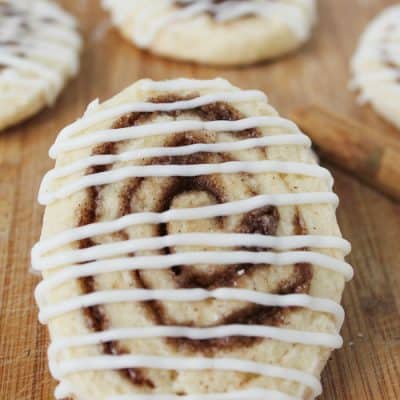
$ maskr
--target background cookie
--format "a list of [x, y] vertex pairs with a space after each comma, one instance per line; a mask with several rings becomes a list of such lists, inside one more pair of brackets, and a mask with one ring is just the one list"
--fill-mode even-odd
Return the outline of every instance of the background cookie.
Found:
[[400, 5], [396, 5], [388, 8], [375, 18], [366, 29], [360, 40], [359, 46], [355, 54], [351, 64], [352, 70], [354, 76], [353, 87], [359, 89], [361, 94], [359, 99], [361, 103], [370, 102], [376, 110], [400, 128]]
[[252, 63], [284, 54], [298, 47], [309, 38], [315, 18], [315, 0], [250, 0], [230, 1], [202, 0], [198, 1], [186, 0], [150, 0], [130, 2], [123, 0], [103, 0], [104, 7], [110, 10], [114, 22], [126, 38], [135, 42], [139, 47], [146, 48], [155, 53], [174, 58], [209, 64], [227, 65]]
[[310, 150], [310, 141], [292, 122], [279, 117], [260, 91], [242, 91], [223, 80], [203, 81], [181, 79], [173, 81], [140, 81], [104, 104], [92, 103], [83, 117], [62, 131], [49, 153], [58, 163], [44, 178], [38, 198], [46, 207], [41, 241], [32, 251], [33, 267], [44, 273], [44, 279], [36, 290], [41, 322], [48, 322], [53, 342], [49, 350], [50, 368], [55, 378], [61, 381], [57, 395], [78, 399], [120, 399], [119, 395], [130, 394], [130, 399], [198, 399], [197, 394], [203, 399], [311, 399], [320, 394], [319, 375], [333, 348], [342, 346], [339, 330], [343, 321], [343, 310], [339, 304], [345, 280], [352, 276], [352, 268], [342, 260], [350, 247], [342, 238], [335, 217], [337, 198], [331, 191], [332, 180], [328, 171], [318, 166]]
[[78, 54], [81, 46], [81, 41], [76, 29], [75, 20], [58, 6], [52, 2], [44, 0], [33, 1], [15, 0], [0, 0], [0, 129], [3, 129], [24, 119], [34, 114], [46, 105], [52, 103], [65, 85], [66, 80], [77, 72], [79, 64]]

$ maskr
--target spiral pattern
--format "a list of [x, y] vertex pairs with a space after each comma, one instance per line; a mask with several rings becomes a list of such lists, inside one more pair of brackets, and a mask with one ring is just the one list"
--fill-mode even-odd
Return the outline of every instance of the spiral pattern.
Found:
[[[163, 212], [171, 208], [217, 204], [232, 200], [230, 190], [233, 185], [243, 193], [251, 196], [257, 194], [246, 181], [252, 179], [251, 175], [242, 173], [231, 177], [216, 175], [194, 177], [142, 178], [131, 178], [118, 185], [114, 199], [118, 201], [114, 217], [118, 218], [131, 213], [145, 211]], [[250, 280], [268, 273], [268, 265], [241, 264], [228, 266], [222, 269], [212, 265], [174, 266], [170, 270], [158, 272], [171, 288], [199, 288], [212, 289], [220, 287], [240, 287], [249, 285]], [[257, 233], [265, 235], [277, 235], [280, 218], [278, 207], [267, 206], [235, 218], [225, 217], [184, 225], [168, 223], [151, 226], [147, 232], [151, 236], [162, 236], [179, 232], [199, 231], [199, 225], [204, 232]], [[160, 117], [164, 118], [177, 119], [188, 116], [206, 121], [222, 120], [233, 121], [243, 118], [242, 114], [231, 105], [219, 102], [190, 110], [156, 113], [130, 113], [116, 120], [111, 128], [116, 129], [140, 125]], [[279, 326], [284, 323], [285, 317], [294, 308], [270, 307], [252, 304], [247, 304], [236, 308], [207, 326], [217, 326], [225, 324], [253, 324]], [[257, 343], [264, 339], [244, 337], [228, 337], [215, 339], [197, 340], [182, 338], [164, 338], [165, 343], [172, 348], [212, 357], [220, 349], [228, 351]], [[267, 290], [276, 294], [307, 293], [313, 276], [312, 267], [308, 264], [293, 265], [291, 273]], [[87, 200], [79, 212], [79, 225], [83, 226], [102, 220], [108, 187], [104, 185], [87, 189]], [[197, 153], [193, 155], [147, 159], [143, 163], [162, 165], [214, 163], [235, 160], [232, 153]], [[193, 320], [177, 319], [162, 301], [149, 301], [140, 304], [153, 325], [175, 325], [197, 326]], [[202, 132], [178, 133], [163, 139], [163, 146], [181, 146], [199, 143], [211, 143], [216, 141], [215, 134]], [[104, 306], [93, 306], [85, 309], [88, 326], [94, 331], [103, 331], [110, 328], [109, 319]], [[129, 272], [136, 288], [152, 289], [158, 288], [153, 272], [140, 270]], [[155, 383], [147, 377], [145, 371], [137, 369], [120, 370], [120, 373], [136, 385], [154, 389]], [[128, 142], [108, 142], [94, 147], [92, 155], [116, 154], [121, 151], [120, 147], [129, 146]], [[103, 345], [103, 353], [108, 354], [124, 354], [130, 352], [118, 342], [108, 342]], [[295, 206], [293, 221], [293, 235], [307, 234], [299, 212]], [[182, 98], [171, 94], [149, 99], [151, 103], [185, 100], [196, 97], [195, 93]], [[82, 290], [86, 294], [96, 291], [96, 277], [80, 278]], [[107, 241], [131, 239], [131, 232], [124, 230], [100, 240]], [[251, 138], [260, 136], [258, 129], [247, 129], [234, 137]], [[80, 249], [88, 248], [102, 243], [93, 238], [80, 240]], [[112, 165], [90, 167], [85, 174], [97, 173], [112, 169]], [[257, 156], [267, 158], [267, 148], [253, 150]], [[148, 201], [142, 200], [150, 187], [153, 198]], [[177, 249], [163, 248], [161, 254], [175, 253]], [[258, 252], [258, 248], [246, 248], [247, 251]]]

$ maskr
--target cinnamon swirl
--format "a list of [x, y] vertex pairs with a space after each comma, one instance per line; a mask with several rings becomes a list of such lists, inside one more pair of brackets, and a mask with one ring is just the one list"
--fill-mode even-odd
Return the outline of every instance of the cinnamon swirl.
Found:
[[320, 373], [333, 349], [341, 346], [340, 330], [344, 317], [340, 301], [345, 281], [352, 278], [352, 268], [343, 260], [351, 245], [341, 237], [335, 215], [338, 198], [332, 191], [332, 178], [328, 171], [318, 166], [310, 149], [310, 140], [291, 122], [279, 116], [262, 92], [251, 90], [242, 91], [221, 79], [206, 81], [180, 79], [171, 81], [140, 81], [105, 103], [93, 102], [82, 117], [61, 131], [49, 154], [57, 160], [55, 168], [45, 175], [38, 198], [46, 208], [41, 240], [32, 250], [33, 268], [42, 272], [44, 278], [35, 291], [41, 322], [48, 323], [52, 339], [49, 351], [50, 371], [60, 384], [56, 392], [58, 398], [113, 400], [134, 399], [181, 400], [214, 399], [311, 399], [321, 394]]

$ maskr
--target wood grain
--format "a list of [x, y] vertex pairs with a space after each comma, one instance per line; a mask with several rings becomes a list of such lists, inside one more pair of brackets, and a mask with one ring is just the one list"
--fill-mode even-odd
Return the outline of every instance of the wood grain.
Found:
[[[44, 111], [29, 121], [0, 134], [0, 398], [6, 400], [51, 400], [54, 384], [48, 372], [46, 356], [47, 338], [46, 329], [37, 323], [37, 310], [32, 296], [38, 278], [28, 273], [30, 247], [38, 238], [43, 210], [36, 203], [37, 189], [42, 176], [53, 164], [47, 157], [47, 151], [59, 130], [69, 122], [81, 115], [87, 103], [94, 98], [106, 99], [137, 79], [147, 77], [162, 79], [182, 76], [204, 78], [223, 76], [244, 88], [258, 88], [267, 91], [272, 103], [278, 107], [283, 115], [289, 115], [290, 111], [308, 102], [317, 103], [362, 122], [378, 130], [384, 130], [393, 136], [400, 134], [367, 107], [358, 107], [355, 103], [355, 95], [346, 89], [349, 80], [348, 63], [359, 36], [369, 19], [384, 7], [395, 2], [387, 0], [321, 0], [320, 5], [320, 22], [313, 39], [299, 52], [278, 61], [240, 69], [217, 69], [173, 62], [144, 53], [122, 40], [114, 30], [109, 29], [107, 16], [99, 9], [96, 0], [64, 1], [60, 2], [80, 19], [86, 44], [82, 59], [81, 75], [70, 84], [53, 108]], [[400, 226], [400, 209], [398, 205], [335, 168], [331, 168], [336, 179], [336, 190], [341, 198], [339, 217], [343, 233], [353, 244], [353, 251], [349, 258], [356, 271], [355, 279], [348, 285], [344, 297], [347, 318], [343, 331], [345, 342], [343, 349], [335, 352], [323, 375], [324, 393], [321, 400], [400, 400], [400, 253], [399, 248]]]

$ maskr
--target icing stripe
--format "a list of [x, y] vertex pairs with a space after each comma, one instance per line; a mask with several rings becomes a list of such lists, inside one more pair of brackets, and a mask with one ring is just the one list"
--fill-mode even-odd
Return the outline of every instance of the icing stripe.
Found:
[[312, 375], [299, 370], [239, 359], [229, 358], [205, 358], [201, 357], [185, 358], [163, 357], [140, 355], [121, 355], [119, 356], [98, 356], [62, 361], [58, 364], [50, 363], [52, 372], [56, 379], [60, 380], [69, 374], [92, 370], [90, 371], [102, 370], [136, 368], [166, 369], [183, 370], [220, 370], [245, 373], [254, 374], [297, 382], [306, 386], [312, 390], [314, 396], [318, 396], [322, 391], [322, 387], [318, 379]]
[[52, 62], [63, 62], [71, 75], [77, 73], [79, 62], [79, 58], [74, 49], [59, 45], [36, 42], [30, 40], [25, 43], [18, 45], [6, 46], [8, 47], [1, 50], [16, 57], [21, 52], [27, 55], [28, 58], [32, 57], [36, 57]]
[[48, 248], [35, 248], [32, 261], [33, 267], [36, 269], [51, 265], [56, 266], [65, 264], [67, 262], [81, 262], [106, 257], [135, 252], [141, 250], [158, 250], [166, 247], [179, 246], [235, 247], [239, 246], [244, 247], [249, 247], [272, 248], [279, 250], [299, 249], [304, 247], [327, 248], [331, 248], [341, 250], [345, 255], [349, 253], [351, 248], [349, 242], [340, 237], [330, 236], [306, 235], [282, 236], [271, 236], [259, 234], [219, 233], [214, 233], [194, 232], [179, 234], [167, 235], [159, 237], [153, 237], [138, 239], [133, 239], [116, 242], [95, 245], [86, 249], [70, 250], [54, 256], [42, 258], [42, 254], [50, 249]]
[[157, 103], [139, 102], [130, 104], [126, 104], [107, 109], [91, 115], [84, 116], [62, 130], [59, 134], [54, 145], [50, 149], [49, 154], [51, 158], [57, 157], [56, 149], [59, 142], [73, 135], [98, 123], [117, 118], [126, 114], [133, 112], [166, 112], [180, 110], [189, 110], [217, 102], [226, 102], [230, 103], [254, 101], [267, 101], [264, 92], [252, 90], [238, 92], [224, 92], [200, 96], [190, 100], [186, 100], [169, 103]]
[[60, 86], [61, 84], [61, 79], [59, 75], [51, 69], [37, 62], [30, 60], [20, 58], [9, 54], [1, 48], [0, 50], [0, 64], [15, 68], [25, 72], [31, 73], [32, 72], [36, 74], [44, 79], [49, 82], [49, 85]]
[[31, 8], [32, 12], [39, 17], [46, 17], [54, 19], [58, 22], [66, 25], [72, 28], [76, 27], [77, 24], [75, 19], [61, 8], [55, 4], [47, 1], [36, 1]]
[[[201, 263], [219, 264], [222, 269], [225, 265], [253, 263], [251, 264], [269, 264], [282, 267], [298, 263], [311, 263], [336, 272], [342, 274], [349, 281], [353, 275], [353, 271], [349, 264], [331, 257], [326, 256], [318, 253], [308, 252], [292, 252], [278, 253], [258, 252], [260, 253], [236, 251], [237, 252], [188, 252], [164, 256], [145, 256], [132, 258], [121, 258], [109, 260], [96, 261], [82, 265], [71, 265], [55, 274], [38, 284], [35, 293], [36, 298], [39, 304], [42, 304], [46, 293], [62, 284], [71, 280], [94, 275], [114, 272], [131, 271], [144, 269], [149, 270], [157, 270], [170, 268], [177, 265], [195, 265]], [[55, 268], [50, 263], [48, 268]]]
[[308, 147], [310, 143], [306, 136], [302, 135], [277, 135], [253, 139], [249, 139], [232, 142], [221, 142], [209, 144], [205, 144], [201, 143], [176, 147], [159, 147], [145, 148], [121, 153], [114, 155], [103, 155], [91, 156], [80, 160], [63, 167], [56, 168], [48, 172], [43, 179], [41, 189], [44, 192], [54, 179], [67, 176], [86, 169], [92, 166], [109, 165], [118, 162], [124, 162], [155, 157], [178, 156], [189, 155], [197, 153], [209, 153], [232, 152], [260, 147], [270, 146], [291, 145], [303, 145]]
[[114, 183], [133, 177], [169, 177], [178, 176], [191, 177], [204, 175], [221, 174], [234, 174], [243, 172], [255, 174], [258, 173], [276, 173], [301, 175], [309, 177], [324, 179], [331, 188], [333, 184], [332, 177], [328, 170], [317, 165], [305, 163], [276, 161], [267, 160], [265, 161], [238, 161], [226, 162], [214, 164], [169, 165], [154, 165], [122, 167], [109, 171], [86, 175], [82, 177], [54, 192], [43, 192], [39, 194], [39, 202], [43, 205], [47, 205], [59, 199], [65, 198], [86, 188]]
[[50, 37], [52, 37], [52, 39], [64, 44], [65, 46], [69, 46], [73, 48], [80, 48], [82, 44], [82, 41], [79, 35], [76, 31], [68, 29], [63, 29], [61, 25], [60, 27], [42, 26], [37, 30], [36, 35], [38, 39], [42, 39], [44, 41]]
[[[61, 153], [86, 147], [106, 142], [116, 142], [131, 139], [143, 138], [151, 136], [168, 135], [192, 131], [202, 131], [200, 130], [219, 132], [239, 132], [247, 129], [256, 128], [279, 128], [286, 129], [293, 132], [292, 135], [284, 135], [286, 140], [299, 140], [300, 134], [305, 142], [307, 137], [300, 132], [296, 125], [286, 119], [274, 116], [267, 117], [251, 117], [235, 121], [209, 121], [205, 122], [200, 120], [181, 120], [158, 123], [154, 123], [126, 128], [101, 130], [94, 132], [89, 135], [83, 136], [76, 138], [64, 139], [52, 147], [52, 153], [54, 157]], [[294, 139], [294, 132], [296, 135], [296, 139]], [[270, 137], [278, 137], [275, 135]], [[278, 139], [270, 139], [272, 141]]]
[[[112, 259], [100, 264], [100, 260], [87, 265], [80, 266], [78, 273], [82, 273], [82, 271], [92, 271], [97, 269], [98, 273], [110, 272], [114, 270], [121, 271], [121, 264], [127, 265], [125, 270], [148, 269], [163, 269], [182, 264], [188, 265], [205, 264], [218, 264], [222, 265], [247, 263], [258, 264], [270, 264], [282, 266], [299, 263], [311, 263], [330, 270], [343, 274], [346, 279], [350, 280], [353, 275], [352, 269], [349, 264], [332, 257], [310, 251], [272, 252], [232, 251], [228, 252], [218, 251], [204, 251], [200, 252], [184, 252], [176, 254], [163, 255], [130, 257], [123, 259]], [[89, 249], [74, 253], [65, 255], [64, 254], [53, 256], [41, 261], [38, 269], [43, 271], [56, 268], [68, 262], [76, 262], [80, 263], [91, 260], [95, 258], [106, 257], [108, 247], [104, 249], [97, 250], [98, 256], [96, 257], [96, 250]], [[120, 249], [111, 246], [111, 251], [108, 256], [116, 255], [120, 255]]]
[[272, 2], [262, 5], [254, 3], [247, 2], [243, 3], [239, 3], [236, 8], [232, 7], [232, 2], [230, 7], [226, 3], [224, 9], [224, 14], [216, 17], [220, 22], [225, 22], [251, 14], [257, 14], [266, 19], [279, 21], [287, 24], [290, 30], [301, 40], [306, 40], [309, 34], [310, 30], [309, 24], [306, 20], [305, 11], [295, 4]]
[[167, 223], [175, 221], [204, 219], [234, 215], [243, 214], [268, 205], [275, 206], [326, 204], [337, 206], [338, 202], [338, 196], [331, 192], [313, 192], [309, 193], [294, 193], [262, 195], [255, 196], [248, 199], [229, 202], [203, 207], [172, 209], [161, 213], [149, 212], [133, 213], [112, 221], [95, 223], [67, 230], [52, 237], [41, 241], [32, 248], [32, 258], [34, 262], [38, 254], [42, 253], [74, 241], [85, 239], [93, 236], [107, 234], [119, 231], [135, 225], [146, 224], [154, 224]]
[[[8, 69], [0, 73], [0, 83], [5, 85], [1, 87], [7, 86], [3, 90], [11, 90], [15, 88], [19, 89], [24, 88], [28, 88], [43, 89], [43, 90], [47, 87], [47, 83], [45, 80], [33, 77], [29, 78], [21, 75], [19, 71]], [[4, 94], [16, 94], [14, 93], [3, 93]]]
[[41, 323], [45, 323], [51, 319], [72, 311], [91, 306], [134, 301], [149, 301], [154, 300], [180, 302], [199, 301], [210, 299], [229, 301], [239, 301], [266, 306], [281, 307], [303, 307], [311, 310], [335, 314], [338, 328], [342, 324], [344, 316], [343, 310], [341, 306], [329, 299], [315, 298], [306, 294], [277, 295], [244, 289], [222, 288], [213, 290], [197, 289], [143, 289], [99, 291], [88, 294], [75, 297], [57, 304], [47, 305], [41, 308], [39, 315], [39, 319]]
[[140, 89], [146, 92], [154, 91], [157, 92], [178, 92], [190, 90], [219, 89], [217, 90], [226, 89], [232, 89], [232, 85], [225, 79], [221, 78], [217, 78], [209, 80], [195, 80], [184, 78], [177, 78], [179, 79], [172, 80], [160, 81], [144, 80], [139, 83]]
[[253, 337], [269, 339], [295, 344], [300, 344], [310, 346], [315, 345], [330, 348], [341, 348], [343, 341], [339, 334], [330, 334], [318, 332], [311, 332], [266, 326], [233, 324], [207, 328], [197, 328], [178, 326], [158, 326], [117, 329], [55, 340], [49, 347], [49, 358], [56, 358], [60, 351], [73, 347], [78, 347], [92, 345], [96, 345], [113, 341], [169, 337], [170, 338], [187, 338], [193, 340], [204, 340], [237, 336]]
[[134, 26], [132, 33], [132, 38], [139, 47], [146, 48], [150, 46], [152, 42], [162, 30], [170, 25], [196, 17], [209, 11], [209, 1], [205, 2], [201, 0], [186, 8], [170, 13], [165, 16], [155, 19], [151, 14], [151, 10], [145, 9], [140, 12], [137, 17], [139, 21], [148, 20], [150, 21], [150, 25], [146, 32], [141, 25]]

